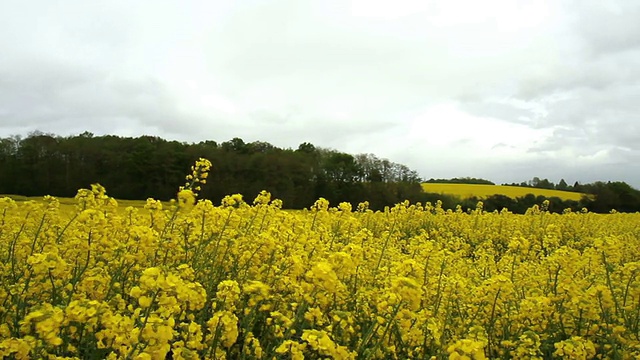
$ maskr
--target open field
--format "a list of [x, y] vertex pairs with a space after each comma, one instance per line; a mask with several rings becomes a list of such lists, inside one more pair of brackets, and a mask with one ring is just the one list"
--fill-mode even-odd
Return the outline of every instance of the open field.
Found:
[[[44, 197], [40, 196], [27, 197], [27, 196], [8, 194], [0, 194], [0, 198], [7, 197], [17, 202], [18, 203], [28, 201], [34, 201], [39, 203], [44, 202]], [[123, 208], [130, 206], [137, 208], [143, 208], [146, 203], [146, 200], [116, 200], [118, 203], [118, 207]], [[77, 204], [77, 200], [73, 198], [61, 197], [56, 197], [60, 204], [64, 206], [74, 206]]]
[[354, 211], [347, 203], [332, 209], [321, 199], [309, 211], [281, 211], [279, 202], [263, 192], [251, 206], [235, 195], [225, 198], [221, 207], [204, 200], [194, 204], [190, 191], [181, 191], [175, 207], [149, 202], [143, 212], [134, 207], [124, 211], [97, 189], [82, 192], [79, 209], [53, 200], [29, 202], [0, 199], [0, 301], [0, 357], [12, 356], [16, 358], [163, 359], [170, 350], [174, 359], [312, 359], [323, 358], [346, 359], [539, 359], [638, 358], [640, 354], [640, 214], [545, 213], [534, 207], [525, 215], [476, 211], [465, 213], [403, 203], [383, 212], [369, 212], [364, 204]]
[[[463, 199], [475, 196], [480, 198], [498, 194], [506, 195], [512, 198], [520, 197], [531, 193], [537, 196], [540, 195], [547, 197], [557, 197], [563, 200], [572, 200], [579, 201], [584, 194], [564, 191], [522, 187], [494, 185], [474, 184], [431, 183], [423, 183], [422, 187], [425, 192], [452, 195], [457, 196]], [[124, 208], [131, 206], [137, 208], [143, 208], [147, 200], [117, 200], [119, 207]], [[29, 197], [18, 195], [7, 194], [7, 195], [0, 194], [0, 198], [4, 197], [8, 197], [17, 202], [31, 201], [42, 202], [44, 197]], [[61, 205], [67, 206], [76, 205], [76, 200], [72, 198], [59, 197], [58, 199]]]
[[524, 196], [528, 194], [541, 195], [547, 197], [557, 197], [563, 200], [570, 200], [579, 201], [584, 194], [572, 192], [556, 190], [511, 186], [476, 184], [435, 183], [423, 183], [422, 187], [425, 192], [444, 194], [457, 196], [463, 199], [474, 196], [480, 198], [499, 194], [514, 198]]

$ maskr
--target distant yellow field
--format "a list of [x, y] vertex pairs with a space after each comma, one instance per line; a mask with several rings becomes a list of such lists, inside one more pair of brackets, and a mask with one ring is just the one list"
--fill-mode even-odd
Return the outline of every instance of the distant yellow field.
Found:
[[[557, 197], [563, 200], [572, 200], [579, 201], [584, 194], [566, 191], [510, 186], [495, 185], [473, 184], [437, 183], [423, 183], [422, 187], [425, 192], [452, 195], [457, 196], [463, 199], [474, 196], [481, 198], [493, 195], [500, 194], [514, 198], [524, 196], [528, 194], [541, 195], [547, 197]], [[146, 203], [146, 200], [117, 200], [119, 208], [123, 209], [129, 206], [137, 208], [143, 208]], [[16, 201], [20, 202], [29, 200], [42, 201], [43, 197], [29, 197], [18, 195], [8, 195], [0, 194], [0, 198], [5, 197], [9, 197]], [[60, 197], [58, 199], [63, 208], [72, 206], [76, 204], [76, 199]]]
[[[35, 201], [39, 202], [43, 201], [43, 196], [37, 196], [29, 197], [20, 195], [6, 194], [0, 194], [0, 198], [7, 197], [12, 199], [17, 202], [31, 201]], [[124, 208], [131, 206], [137, 208], [143, 208], [146, 203], [146, 200], [117, 200], [119, 208]], [[67, 206], [71, 206], [76, 204], [76, 200], [74, 198], [62, 197], [56, 197], [60, 203], [63, 207]]]
[[479, 198], [501, 194], [513, 198], [524, 196], [528, 194], [541, 195], [547, 197], [557, 197], [563, 200], [573, 200], [578, 201], [586, 194], [564, 191], [513, 186], [474, 184], [437, 183], [423, 183], [422, 187], [425, 192], [444, 194], [457, 196], [463, 199], [475, 196]]

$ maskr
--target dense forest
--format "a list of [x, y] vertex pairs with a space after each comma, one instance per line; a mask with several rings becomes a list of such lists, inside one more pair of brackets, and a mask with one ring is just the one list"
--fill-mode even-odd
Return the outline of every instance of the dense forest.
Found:
[[[479, 199], [460, 199], [448, 195], [423, 193], [420, 184], [422, 180], [417, 173], [406, 166], [368, 154], [353, 155], [304, 143], [293, 149], [282, 149], [265, 142], [246, 142], [239, 138], [220, 143], [209, 141], [194, 143], [171, 141], [152, 136], [129, 137], [111, 136], [95, 136], [89, 132], [65, 137], [35, 132], [24, 138], [14, 136], [0, 139], [0, 194], [16, 194], [30, 196], [52, 195], [56, 196], [73, 197], [79, 188], [85, 188], [94, 183], [99, 183], [105, 186], [111, 196], [123, 199], [145, 199], [149, 197], [164, 200], [173, 198], [193, 162], [200, 157], [208, 158], [214, 165], [208, 183], [199, 196], [217, 202], [227, 194], [240, 193], [250, 200], [264, 188], [283, 201], [286, 208], [303, 208], [311, 206], [321, 196], [335, 205], [344, 201], [356, 204], [368, 200], [371, 209], [380, 209], [408, 199], [411, 203], [441, 200], [445, 209], [454, 209], [460, 204], [464, 210], [473, 209]], [[640, 192], [623, 182], [600, 182], [568, 186], [563, 179], [556, 185], [546, 179], [535, 178], [531, 181], [511, 185], [558, 189], [594, 194], [579, 201], [563, 201], [558, 198], [550, 198], [550, 211], [561, 212], [568, 207], [577, 212], [584, 207], [594, 212], [608, 212], [613, 209], [626, 212], [640, 211]], [[529, 195], [515, 199], [496, 195], [483, 199], [485, 211], [507, 209], [521, 214], [535, 204], [541, 204], [545, 197]], [[494, 184], [488, 180], [472, 178], [432, 179], [426, 181], [465, 183]]]
[[263, 189], [270, 191], [274, 197], [282, 199], [286, 208], [310, 207], [321, 196], [334, 204], [345, 201], [355, 204], [366, 200], [374, 210], [406, 200], [419, 201], [423, 195], [418, 174], [406, 166], [368, 154], [352, 155], [333, 150], [320, 148], [308, 143], [301, 143], [297, 149], [282, 149], [265, 142], [245, 142], [239, 138], [220, 143], [209, 141], [194, 143], [168, 141], [158, 137], [144, 136], [134, 138], [114, 136], [95, 136], [88, 132], [75, 136], [64, 137], [36, 132], [25, 138], [13, 137], [0, 139], [0, 193], [32, 196], [49, 195], [73, 197], [79, 188], [85, 188], [94, 183], [101, 183], [112, 197], [124, 199], [145, 199], [149, 197], [164, 200], [174, 197], [194, 161], [201, 156], [208, 159], [214, 164], [208, 183], [201, 192], [201, 197], [218, 201], [228, 194], [241, 193], [250, 201]]

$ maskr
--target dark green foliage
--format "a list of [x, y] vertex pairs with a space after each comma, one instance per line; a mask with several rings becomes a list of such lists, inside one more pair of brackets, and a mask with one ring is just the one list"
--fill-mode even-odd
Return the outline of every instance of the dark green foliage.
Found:
[[582, 191], [594, 195], [591, 197], [583, 197], [581, 204], [590, 210], [596, 212], [608, 212], [614, 209], [620, 212], [636, 212], [640, 211], [640, 192], [624, 182], [596, 182], [594, 183], [581, 185]]
[[[568, 208], [585, 208], [592, 212], [607, 213], [613, 210], [620, 212], [635, 212], [640, 211], [640, 191], [623, 182], [603, 182], [599, 181], [588, 184], [580, 184], [577, 180], [572, 187], [563, 179], [556, 185], [546, 179], [541, 180], [536, 176], [532, 180], [518, 184], [514, 183], [505, 185], [539, 188], [564, 190], [589, 194], [589, 196], [584, 196], [579, 202], [567, 200], [563, 202], [556, 198], [556, 204], [562, 204]], [[528, 198], [529, 194], [523, 201], [523, 203], [541, 203]]]
[[[214, 140], [191, 144], [165, 140], [155, 136], [143, 136], [135, 138], [114, 136], [95, 136], [88, 131], [76, 136], [63, 137], [35, 132], [24, 138], [17, 136], [0, 139], [0, 194], [14, 194], [30, 196], [52, 195], [56, 196], [73, 197], [78, 189], [97, 183], [104, 185], [113, 197], [124, 199], [144, 199], [151, 197], [165, 201], [174, 197], [178, 186], [182, 184], [191, 164], [200, 156], [208, 159], [214, 163], [208, 185], [203, 188], [200, 197], [218, 201], [228, 194], [242, 193], [249, 202], [263, 189], [270, 191], [275, 198], [282, 199], [286, 208], [303, 208], [311, 206], [317, 198], [324, 197], [334, 205], [344, 201], [356, 204], [368, 200], [371, 209], [377, 210], [406, 200], [425, 203], [441, 200], [445, 209], [454, 209], [459, 203], [465, 209], [475, 209], [478, 198], [461, 200], [454, 196], [424, 193], [420, 185], [421, 180], [417, 173], [406, 166], [368, 154], [352, 155], [303, 143], [296, 150], [279, 148], [265, 142], [246, 143], [238, 137], [218, 145]], [[640, 192], [623, 182], [599, 182], [569, 186], [563, 179], [556, 185], [548, 180], [535, 177], [531, 181], [510, 185], [574, 191], [592, 194], [579, 202], [550, 198], [549, 212], [561, 212], [568, 207], [575, 211], [584, 207], [594, 212], [608, 213], [613, 209], [622, 212], [640, 211]], [[515, 213], [523, 213], [533, 205], [542, 203], [546, 198], [530, 194], [516, 199], [496, 195], [483, 199], [484, 209], [490, 211], [506, 208]], [[467, 178], [431, 179], [426, 182], [443, 182], [477, 184], [494, 184], [488, 179]]]
[[[527, 187], [546, 189], [557, 189], [560, 184], [556, 185], [552, 182], [547, 179], [541, 179], [538, 177], [534, 177], [533, 179], [528, 181], [519, 183], [503, 184], [504, 185], [514, 186]], [[561, 181], [562, 184], [564, 181], [564, 189], [560, 190], [571, 190], [567, 185], [563, 178]]]
[[369, 154], [353, 155], [317, 147], [309, 143], [302, 143], [297, 150], [278, 148], [266, 142], [245, 143], [242, 139], [236, 138], [219, 144], [213, 140], [192, 144], [164, 140], [158, 137], [144, 136], [134, 138], [114, 136], [95, 136], [88, 132], [75, 136], [63, 137], [35, 132], [25, 138], [15, 137], [0, 139], [0, 193], [33, 196], [51, 195], [69, 197], [74, 196], [78, 188], [85, 188], [95, 182], [105, 186], [111, 196], [123, 199], [144, 199], [151, 197], [162, 200], [173, 198], [179, 185], [183, 184], [190, 165], [199, 157], [207, 158], [214, 164], [207, 186], [203, 187], [200, 196], [216, 202], [228, 194], [241, 193], [249, 203], [262, 189], [272, 192], [273, 197], [282, 199], [286, 208], [310, 207], [320, 197], [327, 198], [334, 206], [343, 201], [351, 202], [355, 207], [360, 201], [369, 201], [371, 209], [382, 209], [407, 199], [413, 202], [419, 201], [422, 194], [418, 174], [405, 166]]
[[559, 183], [555, 186], [555, 189], [565, 191], [569, 189], [569, 187], [565, 180], [563, 179], [561, 179]]
[[478, 201], [482, 201], [484, 210], [489, 212], [507, 210], [514, 213], [523, 214], [530, 208], [536, 205], [541, 206], [545, 200], [549, 201], [548, 211], [554, 213], [561, 213], [568, 209], [576, 212], [581, 210], [582, 206], [579, 202], [571, 200], [563, 200], [557, 197], [552, 197], [548, 198], [543, 196], [536, 196], [532, 194], [528, 194], [514, 199], [504, 195], [493, 195], [482, 199], [475, 197], [470, 198], [460, 202], [464, 211], [476, 209]]

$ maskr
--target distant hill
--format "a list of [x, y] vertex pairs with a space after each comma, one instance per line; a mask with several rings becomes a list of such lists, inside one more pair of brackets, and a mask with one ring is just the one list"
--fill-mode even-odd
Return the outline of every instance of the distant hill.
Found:
[[518, 197], [522, 197], [528, 194], [532, 194], [536, 196], [553, 197], [557, 197], [563, 200], [569, 200], [580, 201], [585, 194], [581, 193], [557, 190], [534, 188], [528, 187], [497, 185], [475, 184], [443, 183], [423, 183], [422, 186], [424, 192], [458, 196], [462, 199], [473, 197], [481, 198], [496, 195], [504, 195], [514, 199]]

